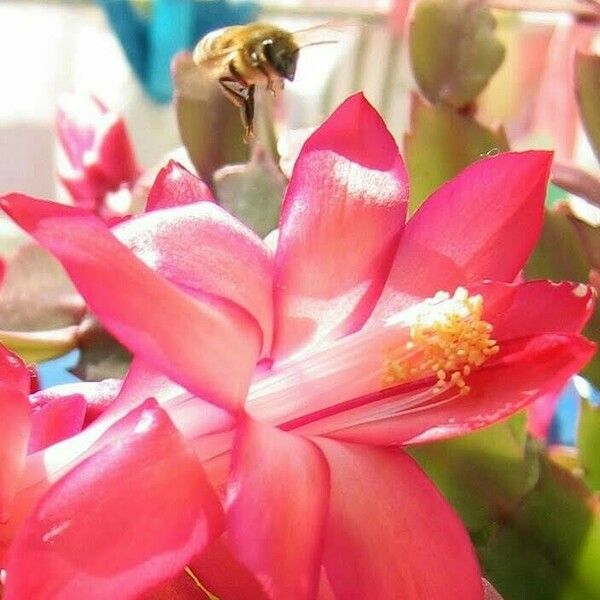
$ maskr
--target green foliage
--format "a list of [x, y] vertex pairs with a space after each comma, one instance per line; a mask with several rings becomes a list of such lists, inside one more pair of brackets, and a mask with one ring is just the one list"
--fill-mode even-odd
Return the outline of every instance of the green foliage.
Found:
[[174, 102], [178, 126], [182, 141], [197, 172], [207, 184], [212, 185], [212, 178], [215, 171], [225, 165], [247, 161], [250, 150], [243, 140], [244, 133], [238, 108], [234, 107], [222, 94], [213, 80], [206, 77], [193, 61], [189, 54], [182, 54], [175, 58], [173, 64], [173, 80], [175, 91]]
[[410, 57], [415, 78], [424, 96], [433, 103], [441, 102], [459, 109], [471, 103], [484, 88], [503, 61], [505, 52], [503, 46], [494, 34], [496, 23], [489, 9], [483, 2], [476, 0], [421, 0], [416, 5], [410, 27]]
[[476, 160], [491, 153], [508, 150], [508, 144], [503, 130], [494, 131], [481, 125], [471, 118], [460, 114], [448, 106], [426, 104], [415, 95], [412, 102], [411, 119], [411, 128], [404, 139], [404, 153], [409, 174], [411, 195], [409, 208], [411, 215], [434, 190]]
[[76, 331], [76, 327], [72, 326], [55, 330], [30, 332], [10, 331], [0, 331], [0, 342], [12, 351], [19, 355], [25, 363], [36, 363], [62, 356], [75, 348], [77, 344]]
[[0, 329], [23, 331], [35, 331], [55, 329], [78, 323], [83, 315], [85, 306], [60, 263], [44, 249], [32, 242], [22, 246], [8, 262], [5, 278], [0, 289]]
[[598, 159], [600, 160], [600, 104], [598, 96], [600, 88], [600, 56], [585, 55], [577, 52], [575, 63], [575, 81], [577, 97], [582, 120], [591, 144]]
[[120, 378], [125, 376], [131, 362], [131, 353], [107, 332], [93, 316], [88, 315], [80, 327], [78, 334], [79, 359], [76, 365], [70, 370], [74, 375], [85, 381], [100, 381], [107, 378], [115, 377]]
[[217, 196], [221, 205], [229, 212], [236, 216], [262, 237], [278, 227], [281, 203], [287, 181], [271, 157], [257, 146], [252, 158], [249, 163], [224, 167], [215, 173], [214, 178]]
[[577, 442], [579, 459], [584, 472], [584, 479], [591, 489], [598, 491], [600, 488], [600, 407], [594, 406], [586, 399], [582, 399], [581, 404], [581, 410], [579, 420]]
[[68, 276], [58, 261], [43, 249], [35, 244], [24, 244], [8, 262], [5, 278], [0, 289], [0, 342], [18, 354], [27, 362], [38, 362], [59, 356], [73, 349], [76, 343], [76, 326], [83, 316], [85, 309], [84, 301], [77, 293]]

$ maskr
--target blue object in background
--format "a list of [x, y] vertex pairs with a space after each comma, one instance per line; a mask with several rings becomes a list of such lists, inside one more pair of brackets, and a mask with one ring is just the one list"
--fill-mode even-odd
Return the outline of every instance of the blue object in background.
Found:
[[[579, 414], [580, 400], [580, 396], [589, 397], [591, 402], [596, 406], [600, 405], [600, 392], [580, 376], [575, 376], [565, 389], [557, 405], [548, 433], [548, 443], [572, 446], [576, 445], [577, 426]], [[581, 394], [577, 391], [579, 387]]]
[[40, 389], [44, 389], [59, 384], [79, 382], [80, 380], [67, 370], [73, 368], [77, 363], [79, 355], [79, 351], [75, 350], [67, 354], [58, 358], [40, 363], [37, 367]]
[[170, 101], [172, 94], [172, 86], [170, 72], [170, 64], [173, 56], [179, 51], [192, 49], [201, 37], [212, 30], [231, 25], [247, 23], [255, 18], [258, 11], [258, 3], [248, 0], [153, 0], [149, 16], [145, 17], [134, 8], [129, 0], [98, 0], [121, 43], [133, 70], [146, 91], [155, 101], [163, 103]]

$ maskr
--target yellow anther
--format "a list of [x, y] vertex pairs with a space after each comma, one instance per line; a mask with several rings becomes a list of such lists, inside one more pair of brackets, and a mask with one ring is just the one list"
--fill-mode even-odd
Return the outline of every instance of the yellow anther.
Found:
[[493, 326], [482, 319], [483, 299], [481, 295], [470, 296], [465, 288], [457, 288], [453, 296], [445, 292], [439, 292], [421, 304], [417, 313], [412, 316], [408, 326], [410, 339], [400, 347], [390, 352], [391, 360], [388, 356], [383, 363], [383, 386], [387, 387], [420, 377], [434, 375], [437, 380], [433, 387], [435, 394], [454, 385], [463, 395], [469, 393], [471, 388], [464, 380], [490, 357], [499, 352], [498, 344], [491, 336]]

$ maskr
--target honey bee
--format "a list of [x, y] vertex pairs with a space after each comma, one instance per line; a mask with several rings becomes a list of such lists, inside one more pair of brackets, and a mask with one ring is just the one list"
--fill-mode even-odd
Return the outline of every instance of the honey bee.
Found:
[[199, 41], [193, 52], [193, 60], [196, 65], [204, 70], [212, 79], [217, 81], [223, 94], [236, 106], [240, 108], [241, 118], [246, 131], [246, 140], [253, 135], [254, 103], [255, 88], [262, 87], [275, 94], [278, 89], [283, 89], [285, 80], [294, 81], [299, 52], [301, 48], [312, 45], [338, 42], [341, 27], [336, 34], [334, 27], [323, 25], [292, 33], [272, 24], [258, 22], [244, 25], [226, 27], [209, 33]]

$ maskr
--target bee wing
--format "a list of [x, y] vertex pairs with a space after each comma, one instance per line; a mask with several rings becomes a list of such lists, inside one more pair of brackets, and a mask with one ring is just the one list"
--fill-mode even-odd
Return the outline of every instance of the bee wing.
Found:
[[300, 48], [308, 46], [324, 44], [337, 43], [343, 41], [348, 38], [356, 27], [355, 23], [343, 21], [339, 22], [329, 22], [293, 32], [294, 39]]

